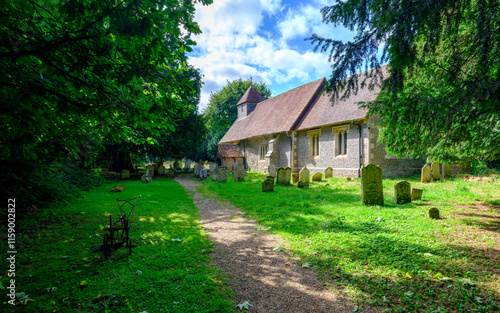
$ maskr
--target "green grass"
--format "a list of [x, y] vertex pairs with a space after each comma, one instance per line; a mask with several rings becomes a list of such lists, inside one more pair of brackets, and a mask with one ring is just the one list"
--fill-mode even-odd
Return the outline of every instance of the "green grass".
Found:
[[[487, 183], [467, 182], [460, 180], [422, 184], [417, 177], [408, 179], [413, 186], [424, 189], [423, 200], [403, 205], [394, 205], [394, 183], [399, 180], [384, 180], [384, 193], [385, 207], [369, 207], [361, 204], [360, 179], [349, 182], [342, 178], [330, 178], [326, 181], [314, 183], [307, 189], [299, 189], [294, 186], [275, 186], [275, 192], [261, 192], [261, 184], [266, 174], [252, 172], [241, 182], [233, 182], [231, 178], [224, 184], [206, 180], [201, 190], [228, 200], [254, 218], [265, 228], [285, 238], [287, 243], [284, 250], [299, 257], [301, 263], [309, 262], [318, 272], [320, 278], [330, 278], [340, 291], [348, 294], [358, 302], [382, 307], [388, 312], [493, 312], [499, 310], [499, 290], [500, 260], [495, 256], [500, 246], [500, 210], [498, 206], [500, 195], [498, 182]], [[431, 207], [438, 207], [443, 218], [438, 220], [428, 219], [427, 210]], [[468, 214], [473, 205], [481, 205], [482, 214]], [[491, 217], [488, 221], [484, 216]]]
[[[18, 305], [14, 308], [6, 303], [7, 299], [3, 297], [2, 312], [224, 312], [230, 312], [235, 305], [230, 301], [230, 292], [223, 282], [223, 278], [219, 271], [213, 267], [209, 254], [212, 245], [199, 225], [196, 207], [180, 185], [169, 179], [158, 179], [146, 185], [138, 181], [121, 182], [127, 189], [121, 193], [108, 193], [113, 185], [108, 184], [85, 193], [83, 198], [74, 199], [64, 206], [49, 208], [23, 219], [18, 219], [19, 227], [16, 234], [17, 256], [16, 279], [16, 293], [25, 292], [31, 300], [24, 305]], [[119, 248], [111, 259], [105, 260], [101, 253], [90, 254], [91, 248], [102, 244], [104, 227], [108, 226], [110, 213], [116, 221], [119, 212], [115, 198], [130, 199], [142, 195], [137, 202], [133, 219], [131, 237], [137, 247], [133, 248], [131, 257], [125, 248]], [[7, 272], [3, 272], [1, 279], [2, 287], [8, 287]], [[2, 245], [7, 242], [7, 238], [2, 238]], [[6, 247], [2, 246], [2, 252], [7, 251]]]

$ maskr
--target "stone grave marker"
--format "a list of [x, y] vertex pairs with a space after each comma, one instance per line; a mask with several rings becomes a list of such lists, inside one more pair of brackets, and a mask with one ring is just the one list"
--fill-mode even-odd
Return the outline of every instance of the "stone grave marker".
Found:
[[362, 168], [361, 175], [361, 181], [362, 203], [365, 205], [378, 205], [383, 206], [384, 204], [383, 194], [382, 175], [382, 169], [378, 166], [373, 164], [369, 164]]
[[447, 178], [452, 177], [452, 166], [449, 164], [443, 164], [443, 178]]
[[282, 167], [281, 167], [277, 169], [276, 178], [276, 185], [284, 185], [285, 177], [285, 169]]
[[309, 185], [304, 182], [300, 180], [297, 182], [297, 187], [300, 188], [307, 188]]
[[286, 186], [290, 185], [291, 177], [291, 169], [290, 167], [286, 167], [285, 170], [285, 180], [284, 182]]
[[146, 167], [146, 173], [148, 172], [148, 168], [150, 173], [151, 178], [154, 177], [154, 170], [155, 172], [154, 167], [155, 166], [149, 165]]
[[295, 183], [299, 182], [299, 173], [293, 173], [292, 176], [292, 182]]
[[429, 164], [425, 164], [422, 168], [421, 173], [421, 183], [425, 183], [430, 181], [431, 179], [431, 168]]
[[441, 177], [440, 172], [440, 168], [439, 163], [434, 162], [434, 163], [431, 164], [431, 172], [432, 180], [439, 180]]
[[154, 168], [151, 166], [147, 166], [146, 169], [146, 171], [141, 178], [141, 181], [144, 183], [148, 183], [152, 181]]
[[312, 181], [318, 182], [322, 180], [323, 174], [319, 172], [315, 173], [312, 177]]
[[200, 172], [200, 180], [205, 180], [208, 176], [208, 170], [204, 169], [203, 168]]
[[331, 177], [333, 177], [333, 169], [330, 167], [329, 167], [325, 170], [324, 174], [325, 179]]
[[410, 182], [406, 181], [400, 181], [395, 183], [394, 187], [395, 197], [395, 204], [402, 204], [411, 202], [411, 186]]
[[439, 219], [440, 217], [440, 213], [438, 208], [432, 207], [434, 208], [429, 209], [428, 214], [430, 218], [435, 219]]
[[218, 167], [217, 163], [212, 162], [209, 164], [210, 174], [211, 176], [213, 172], [218, 169]]
[[422, 198], [423, 189], [416, 188], [412, 188], [411, 193], [411, 201], [417, 200], [421, 200]]
[[236, 181], [243, 181], [246, 174], [246, 171], [244, 167], [243, 163], [238, 162], [233, 165], [233, 180]]
[[272, 164], [271, 163], [268, 167], [268, 175], [271, 176], [276, 177], [276, 167]]
[[228, 176], [228, 171], [227, 167], [221, 167], [218, 172], [217, 174], [217, 178], [216, 178], [219, 183], [226, 182], [226, 180]]
[[130, 171], [126, 169], [124, 169], [121, 173], [121, 177], [122, 179], [126, 178], [130, 178]]
[[192, 161], [188, 159], [185, 164], [184, 169], [185, 170], [190, 170]]
[[217, 175], [219, 171], [219, 169], [217, 168], [213, 170], [210, 175], [212, 179], [212, 181], [216, 181], [217, 179]]
[[268, 176], [262, 183], [262, 192], [273, 191], [274, 191], [274, 177], [272, 176]]
[[299, 181], [301, 181], [307, 186], [309, 186], [310, 177], [310, 173], [306, 166], [304, 169], [303, 167], [299, 173]]
[[201, 177], [200, 176], [200, 172], [203, 168], [203, 165], [202, 165], [198, 163], [196, 163], [194, 167], [194, 176], [197, 178]]
[[158, 168], [158, 175], [164, 175], [165, 173], [165, 167], [162, 165], [161, 164]]

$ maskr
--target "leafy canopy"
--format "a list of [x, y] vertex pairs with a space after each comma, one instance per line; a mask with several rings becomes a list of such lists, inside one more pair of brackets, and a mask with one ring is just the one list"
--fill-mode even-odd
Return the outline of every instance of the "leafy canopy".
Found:
[[220, 90], [210, 95], [208, 104], [204, 111], [203, 115], [208, 132], [207, 137], [203, 145], [199, 156], [204, 159], [214, 159], [216, 149], [218, 143], [237, 118], [237, 109], [236, 105], [248, 88], [252, 86], [267, 100], [272, 94], [264, 82], [255, 82], [252, 78], [245, 80], [240, 78], [229, 82]]
[[[378, 83], [382, 77], [381, 65], [390, 61], [389, 74], [383, 84], [385, 92], [377, 101], [366, 104], [371, 114], [378, 114], [381, 119], [381, 139], [391, 152], [404, 156], [418, 156], [424, 154], [436, 160], [451, 161], [483, 160], [494, 159], [500, 156], [500, 56], [500, 4], [498, 0], [436, 0], [414, 1], [376, 0], [346, 0], [322, 9], [324, 23], [340, 24], [357, 33], [353, 41], [347, 42], [321, 37], [315, 34], [310, 39], [316, 48], [329, 53], [332, 64], [332, 75], [329, 80], [329, 89], [335, 93], [333, 97], [346, 96], [364, 86]], [[374, 68], [366, 79], [360, 80], [354, 74]]]
[[98, 145], [105, 136], [114, 141], [145, 142], [149, 139], [141, 137], [140, 129], [146, 129], [153, 135], [159, 135], [161, 130], [174, 130], [174, 121], [192, 111], [186, 97], [196, 91], [192, 87], [195, 82], [187, 75], [179, 79], [180, 73], [188, 71], [186, 54], [195, 43], [189, 36], [201, 32], [193, 18], [196, 1], [207, 5], [211, 0], [191, 1], [136, 0], [128, 1], [89, 1], [73, 0], [63, 1], [13, 0], [5, 3], [0, 18], [0, 103], [1, 132], [0, 157], [19, 156], [42, 159], [77, 151], [82, 142]]

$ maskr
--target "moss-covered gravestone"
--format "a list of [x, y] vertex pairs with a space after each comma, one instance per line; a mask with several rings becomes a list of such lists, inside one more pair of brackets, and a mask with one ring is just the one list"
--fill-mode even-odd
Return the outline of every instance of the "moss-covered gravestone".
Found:
[[411, 193], [411, 199], [412, 201], [416, 200], [420, 200], [422, 199], [423, 189], [416, 188], [412, 188]]
[[123, 179], [128, 178], [130, 178], [130, 171], [126, 169], [124, 169], [121, 174], [121, 178]]
[[443, 177], [445, 178], [452, 177], [452, 166], [449, 164], [443, 164]]
[[382, 176], [382, 168], [374, 164], [370, 164], [362, 168], [361, 173], [361, 185], [362, 199], [362, 203], [366, 205], [384, 205], [383, 193]]
[[400, 181], [396, 183], [395, 183], [394, 187], [395, 195], [395, 203], [398, 204], [408, 203], [411, 202], [411, 186], [410, 182], [406, 181]]
[[440, 169], [440, 164], [435, 162], [431, 164], [431, 172], [432, 180], [439, 180], [441, 178]]
[[233, 165], [233, 177], [234, 181], [243, 181], [246, 174], [246, 171], [244, 167], [243, 163], [239, 162], [234, 164]]
[[421, 183], [425, 183], [430, 181], [431, 179], [431, 168], [429, 164], [425, 164], [422, 169], [421, 172]]
[[305, 166], [299, 173], [299, 181], [300, 181], [307, 186], [309, 186], [310, 178], [310, 172]]
[[440, 214], [439, 209], [438, 209], [434, 207], [434, 208], [429, 209], [428, 213], [429, 217], [434, 219], [438, 219], [440, 218]]
[[274, 178], [273, 176], [269, 176], [263, 181], [262, 186], [262, 192], [273, 191], [274, 191]]
[[315, 173], [312, 177], [312, 181], [319, 181], [317, 182], [321, 181], [323, 176], [322, 173], [319, 172]]
[[227, 168], [225, 167], [221, 167], [218, 172], [217, 175], [216, 179], [219, 183], [226, 182], [227, 177], [228, 175]]
[[291, 177], [291, 169], [290, 167], [286, 167], [285, 170], [285, 179], [284, 183], [286, 186], [290, 185]]
[[331, 177], [333, 177], [333, 169], [330, 167], [329, 167], [325, 170], [324, 175], [325, 179]]
[[298, 183], [299, 179], [299, 173], [293, 173], [292, 176], [292, 182], [294, 183]]

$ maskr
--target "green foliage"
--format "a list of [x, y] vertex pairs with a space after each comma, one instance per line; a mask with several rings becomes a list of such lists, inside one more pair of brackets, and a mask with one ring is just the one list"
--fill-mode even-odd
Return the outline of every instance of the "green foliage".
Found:
[[236, 105], [249, 87], [253, 86], [266, 100], [271, 96], [271, 92], [264, 82], [254, 82], [251, 78], [246, 80], [240, 78], [229, 82], [219, 91], [211, 94], [206, 108], [203, 115], [208, 132], [207, 137], [199, 152], [199, 158], [213, 160], [217, 146], [220, 140], [237, 118], [237, 109]]
[[[107, 184], [84, 193], [83, 197], [69, 202], [66, 206], [51, 207], [50, 210], [39, 211], [36, 215], [19, 220], [16, 235], [17, 254], [16, 291], [28, 295], [30, 300], [24, 305], [17, 305], [14, 309], [4, 301], [0, 306], [2, 312], [91, 312], [177, 312], [181, 313], [232, 312], [235, 304], [230, 301], [230, 291], [224, 284], [222, 274], [213, 267], [211, 260], [212, 244], [200, 226], [196, 207], [182, 186], [170, 179], [156, 179], [147, 184], [136, 181], [120, 182], [127, 187], [122, 193], [108, 193], [113, 185]], [[116, 199], [130, 199], [142, 195], [137, 202], [131, 228], [131, 237], [134, 247], [130, 256], [124, 247], [115, 251], [114, 255], [106, 261], [100, 253], [90, 254], [91, 248], [102, 245], [104, 232], [109, 222], [109, 214], [116, 221], [119, 214]], [[8, 286], [9, 277], [5, 275], [0, 278], [2, 286]], [[0, 257], [6, 258], [5, 248]], [[126, 207], [127, 214], [130, 207]]]
[[[495, 182], [470, 182], [454, 179], [422, 184], [419, 177], [407, 178], [414, 187], [424, 189], [423, 200], [401, 205], [394, 205], [394, 183], [400, 179], [385, 179], [383, 183], [385, 207], [367, 207], [362, 205], [359, 178], [348, 182], [343, 178], [329, 178], [322, 182], [311, 182], [309, 189], [301, 189], [294, 186], [275, 186], [274, 192], [262, 192], [260, 183], [267, 177], [265, 173], [249, 172], [243, 181], [222, 184], [208, 180], [202, 182], [207, 193], [217, 193], [221, 200], [227, 200], [244, 211], [245, 215], [258, 221], [261, 227], [284, 238], [283, 250], [294, 254], [291, 258], [299, 257], [298, 263], [304, 267], [316, 270], [320, 277], [326, 277], [324, 284], [329, 284], [333, 279], [335, 288], [353, 298], [357, 303], [383, 307], [389, 312], [491, 312], [500, 310], [500, 302], [498, 297], [499, 287], [496, 271], [498, 264], [495, 252], [500, 236], [496, 231], [499, 214], [497, 204], [500, 197], [500, 190]], [[443, 219], [429, 219], [427, 212], [430, 207], [438, 207]]]
[[211, 0], [171, 2], [159, 0], [141, 1], [83, 1], [79, 0], [61, 1], [15, 0], [4, 3], [2, 16], [0, 20], [0, 55], [1, 65], [0, 70], [1, 132], [0, 155], [4, 158], [10, 155], [29, 158], [52, 159], [70, 152], [80, 151], [80, 143], [98, 145], [105, 138], [113, 142], [121, 141], [143, 143], [148, 141], [148, 137], [144, 138], [139, 130], [145, 129], [153, 135], [159, 135], [161, 130], [172, 130], [179, 116], [186, 116], [189, 111], [187, 96], [193, 92], [193, 81], [181, 74], [189, 71], [186, 55], [195, 43], [190, 38], [191, 34], [201, 33], [193, 18], [196, 1], [207, 5]]
[[[366, 104], [370, 113], [380, 115], [382, 127], [381, 138], [391, 152], [401, 156], [415, 156], [426, 155], [437, 160], [452, 162], [476, 160], [492, 160], [500, 157], [500, 117], [499, 112], [500, 84], [500, 3], [496, 0], [394, 1], [380, 0], [347, 0], [322, 9], [323, 22], [343, 25], [358, 32], [353, 41], [346, 43], [313, 35], [310, 39], [318, 49], [329, 52], [333, 69], [328, 88], [337, 96], [345, 88], [344, 96], [348, 96], [364, 85], [376, 84], [382, 76], [380, 70], [371, 71], [367, 77], [360, 81], [358, 76], [347, 78], [363, 69], [376, 68], [388, 61], [390, 75], [384, 82], [385, 94], [375, 102]], [[379, 60], [380, 47], [384, 53]]]

